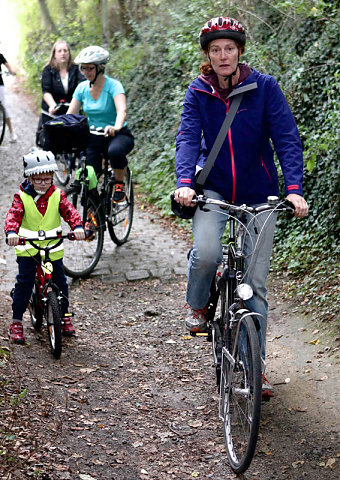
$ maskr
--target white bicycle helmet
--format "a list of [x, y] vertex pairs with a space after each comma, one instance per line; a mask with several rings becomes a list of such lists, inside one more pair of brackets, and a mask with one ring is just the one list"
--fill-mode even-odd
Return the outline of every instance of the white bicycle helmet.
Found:
[[85, 64], [92, 64], [97, 65], [106, 64], [109, 59], [109, 52], [103, 48], [99, 46], [90, 46], [83, 49], [76, 57], [74, 61], [76, 65]]
[[54, 154], [50, 151], [36, 150], [37, 151], [31, 152], [23, 157], [24, 172], [24, 176], [27, 177], [36, 174], [51, 172], [57, 171], [58, 167], [56, 163]]

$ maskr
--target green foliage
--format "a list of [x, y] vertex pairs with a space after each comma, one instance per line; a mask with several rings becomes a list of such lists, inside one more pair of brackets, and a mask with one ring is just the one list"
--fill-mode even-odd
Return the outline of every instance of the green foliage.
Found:
[[[136, 138], [135, 148], [130, 157], [136, 180], [149, 199], [162, 209], [165, 214], [170, 214], [169, 193], [175, 189], [175, 141], [184, 95], [189, 84], [199, 73], [199, 67], [202, 59], [198, 43], [198, 34], [203, 23], [213, 16], [230, 15], [239, 18], [247, 29], [247, 48], [243, 57], [252, 67], [276, 77], [287, 98], [296, 119], [304, 146], [305, 172], [304, 185], [305, 195], [311, 208], [307, 219], [290, 221], [281, 219], [278, 225], [275, 268], [287, 271], [294, 289], [320, 288], [321, 273], [325, 273], [330, 256], [339, 258], [339, 131], [338, 127], [339, 105], [340, 45], [339, 32], [340, 20], [337, 0], [326, 1], [320, 0], [242, 0], [236, 2], [218, 0], [168, 1], [149, 0], [141, 17], [130, 19], [131, 33], [127, 38], [120, 29], [116, 29], [110, 39], [111, 60], [106, 71], [121, 80], [127, 92], [128, 106], [128, 122]], [[101, 44], [101, 30], [98, 3], [92, 0], [81, 0], [65, 11], [65, 1], [48, 1], [51, 14], [58, 29], [58, 36], [68, 40], [74, 52], [91, 43]], [[22, 2], [15, 0], [18, 5], [24, 34], [23, 53], [30, 86], [40, 96], [40, 75], [56, 36], [45, 33], [36, 1], [32, 0]], [[114, 0], [109, 1], [112, 9], [115, 4]]]

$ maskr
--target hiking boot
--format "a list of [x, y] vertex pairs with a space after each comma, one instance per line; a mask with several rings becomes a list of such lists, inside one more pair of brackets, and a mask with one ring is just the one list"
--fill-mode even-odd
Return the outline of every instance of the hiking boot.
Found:
[[18, 344], [24, 344], [25, 340], [23, 332], [23, 326], [21, 322], [13, 322], [13, 323], [9, 325], [9, 337], [12, 342]]
[[115, 185], [115, 189], [112, 200], [113, 202], [114, 203], [118, 203], [123, 202], [126, 198], [125, 183], [123, 182], [116, 182]]
[[185, 324], [187, 329], [192, 333], [202, 333], [206, 332], [207, 328], [207, 321], [206, 317], [207, 313], [207, 306], [202, 309], [194, 309], [188, 306], [189, 310], [185, 320]]
[[265, 401], [269, 401], [271, 397], [274, 397], [274, 391], [272, 386], [268, 380], [263, 374], [262, 376], [262, 400]]
[[71, 336], [75, 335], [75, 329], [72, 322], [71, 317], [67, 316], [66, 315], [63, 319], [63, 335], [67, 336]]

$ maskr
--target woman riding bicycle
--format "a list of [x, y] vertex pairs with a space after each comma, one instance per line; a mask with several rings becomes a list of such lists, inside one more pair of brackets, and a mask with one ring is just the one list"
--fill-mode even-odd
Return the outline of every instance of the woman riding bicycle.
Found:
[[[43, 113], [39, 121], [37, 135], [37, 145], [43, 144], [42, 133], [42, 125], [51, 119], [51, 115], [55, 114], [57, 105], [62, 101], [69, 103], [71, 100], [75, 89], [79, 82], [83, 81], [84, 77], [77, 66], [73, 62], [69, 44], [63, 40], [58, 40], [53, 45], [49, 60], [42, 72], [41, 84], [43, 95], [41, 106], [42, 110], [48, 113], [48, 115]], [[66, 109], [59, 109], [58, 114], [66, 113]]]
[[[273, 77], [261, 73], [244, 63], [240, 63], [240, 56], [244, 52], [246, 40], [245, 30], [237, 20], [227, 17], [212, 18], [203, 27], [200, 33], [200, 44], [206, 59], [201, 66], [201, 75], [192, 82], [187, 91], [183, 106], [181, 122], [177, 137], [176, 159], [177, 181], [175, 200], [182, 205], [191, 206], [195, 190], [196, 165], [201, 166], [205, 161], [219, 132], [230, 105], [229, 95], [234, 89], [255, 82], [257, 88], [244, 94], [243, 99], [222, 147], [204, 185], [205, 194], [209, 197], [239, 204], [245, 203], [251, 206], [266, 203], [268, 195], [279, 195], [278, 176], [273, 157], [272, 141], [279, 159], [284, 178], [286, 198], [294, 204], [296, 217], [307, 216], [308, 207], [302, 195], [303, 160], [301, 143], [295, 122], [287, 102], [279, 86]], [[211, 281], [222, 258], [221, 239], [226, 225], [227, 217], [216, 212], [205, 212], [197, 209], [193, 219], [193, 229], [194, 245], [189, 258], [186, 300], [189, 308], [185, 326], [192, 332], [204, 331], [206, 327], [206, 309]], [[269, 270], [270, 257], [276, 220], [274, 214], [268, 218], [263, 214], [260, 223], [250, 228], [252, 238], [248, 237], [245, 249], [250, 255], [258, 233], [266, 220], [265, 228], [261, 235], [261, 243], [252, 262], [252, 270], [247, 281], [253, 288], [254, 296], [248, 303], [248, 308], [261, 314], [267, 319], [266, 280]]]
[[125, 186], [123, 181], [126, 167], [128, 162], [126, 156], [134, 147], [134, 138], [127, 126], [126, 117], [126, 99], [123, 86], [118, 80], [111, 78], [104, 74], [105, 66], [109, 58], [109, 53], [104, 49], [98, 46], [89, 46], [81, 51], [74, 61], [80, 66], [80, 71], [86, 76], [86, 81], [79, 84], [75, 91], [67, 114], [78, 114], [82, 106], [91, 127], [104, 129], [104, 136], [91, 135], [91, 139], [86, 151], [86, 164], [94, 167], [97, 174], [102, 170], [102, 157], [107, 155], [115, 175], [116, 182], [113, 202], [120, 202], [125, 200]]

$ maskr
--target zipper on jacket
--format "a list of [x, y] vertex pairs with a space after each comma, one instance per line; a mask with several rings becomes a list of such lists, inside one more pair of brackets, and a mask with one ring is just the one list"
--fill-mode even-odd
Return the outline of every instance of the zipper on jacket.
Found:
[[270, 181], [272, 181], [271, 176], [263, 160], [263, 158], [261, 155], [261, 163], [265, 170], [268, 176]]
[[[228, 137], [230, 152], [231, 160], [232, 180], [232, 202], [236, 201], [235, 200], [236, 194], [236, 179], [235, 162], [233, 149], [231, 132], [231, 128], [229, 128], [228, 133]], [[229, 108], [230, 104], [228, 99], [227, 106], [227, 115], [229, 112]]]

